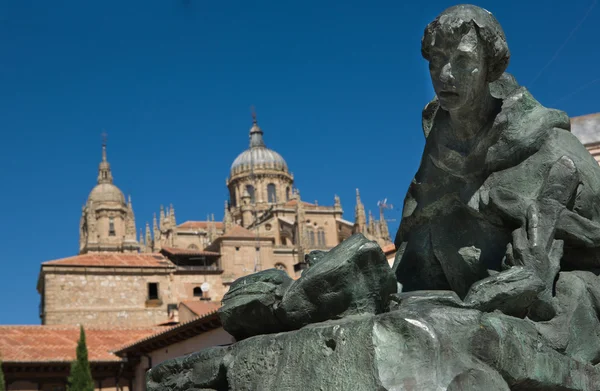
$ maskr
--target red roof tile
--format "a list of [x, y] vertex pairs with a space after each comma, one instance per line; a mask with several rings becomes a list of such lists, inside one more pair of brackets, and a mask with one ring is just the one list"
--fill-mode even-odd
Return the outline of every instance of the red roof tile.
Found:
[[201, 250], [187, 249], [177, 248], [166, 247], [162, 248], [161, 253], [164, 252], [171, 255], [180, 255], [201, 256], [217, 256], [221, 255], [217, 252], [205, 251]]
[[253, 233], [247, 229], [243, 227], [238, 225], [234, 225], [231, 229], [232, 230], [227, 231], [225, 235], [224, 235], [219, 238], [256, 238], [256, 234]]
[[[3, 362], [70, 362], [76, 358], [76, 347], [80, 331], [78, 326], [0, 326], [0, 354]], [[111, 352], [124, 345], [129, 344], [149, 336], [165, 328], [125, 329], [113, 329], [85, 328], [89, 360], [93, 362], [121, 361], [122, 360]]]
[[[187, 221], [177, 226], [179, 227], [177, 228], [188, 229], [206, 229], [210, 226], [208, 225], [214, 222], [210, 221]], [[219, 229], [223, 229], [223, 222], [215, 221], [214, 223], [216, 228]]]
[[71, 257], [45, 262], [41, 265], [58, 266], [106, 267], [145, 267], [156, 268], [173, 267], [173, 264], [161, 254], [147, 254], [125, 253], [88, 253]]
[[129, 351], [150, 351], [155, 350], [159, 346], [167, 346], [171, 344], [170, 337], [178, 336], [177, 340], [184, 340], [207, 331], [222, 327], [216, 308], [214, 311], [207, 313], [202, 316], [163, 330], [159, 332], [143, 338], [132, 343], [127, 344], [114, 351], [116, 354], [123, 355]]
[[217, 310], [221, 306], [219, 302], [208, 301], [204, 300], [198, 300], [194, 301], [184, 301], [179, 304], [183, 305], [198, 316], [203, 316], [213, 312]]

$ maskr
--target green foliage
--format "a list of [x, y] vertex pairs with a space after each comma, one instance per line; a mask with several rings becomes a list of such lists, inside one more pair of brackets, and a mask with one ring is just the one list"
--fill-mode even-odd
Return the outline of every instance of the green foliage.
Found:
[[0, 391], [4, 391], [6, 390], [5, 386], [4, 373], [3, 375], [2, 365], [2, 361], [0, 361]]
[[80, 339], [79, 339], [76, 351], [76, 360], [72, 362], [71, 366], [70, 375], [68, 381], [68, 391], [94, 391], [94, 384], [88, 359], [88, 354], [84, 329], [81, 326], [80, 331]]

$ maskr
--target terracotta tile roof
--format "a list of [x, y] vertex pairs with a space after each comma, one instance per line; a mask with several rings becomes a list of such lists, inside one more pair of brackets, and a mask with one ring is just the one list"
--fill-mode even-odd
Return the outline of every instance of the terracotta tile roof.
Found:
[[[177, 226], [179, 227], [177, 228], [186, 229], [207, 229], [212, 222], [210, 221], [187, 221]], [[217, 221], [214, 222], [216, 228], [219, 229], [223, 229], [224, 225], [223, 226], [223, 222]]]
[[217, 252], [206, 251], [200, 250], [189, 249], [177, 248], [166, 247], [161, 249], [161, 253], [167, 255], [174, 255], [197, 256], [219, 256], [221, 255]]
[[122, 356], [131, 351], [142, 351], [147, 352], [155, 350], [160, 347], [168, 346], [173, 343], [173, 339], [180, 341], [188, 339], [207, 331], [213, 330], [222, 327], [221, 322], [216, 309], [199, 317], [151, 335], [131, 343], [124, 345], [115, 351], [115, 354]]
[[173, 267], [173, 264], [161, 254], [147, 254], [125, 253], [91, 253], [45, 262], [41, 265], [57, 266], [106, 267], [145, 267], [156, 268]]
[[[75, 359], [77, 342], [79, 338], [79, 326], [0, 326], [0, 352], [3, 362], [69, 362]], [[162, 328], [128, 329], [108, 329], [91, 328], [85, 329], [89, 360], [99, 362], [119, 361], [122, 359], [110, 352], [125, 344], [128, 344], [156, 333]]]
[[592, 114], [576, 117], [571, 118], [571, 131], [580, 141], [584, 145], [596, 143], [600, 142], [600, 113], [595, 113], [597, 114]]
[[217, 310], [221, 306], [219, 302], [210, 301], [202, 300], [197, 300], [193, 301], [184, 301], [179, 304], [186, 307], [195, 314], [199, 316], [203, 316], [213, 312]]
[[253, 233], [247, 229], [243, 227], [238, 225], [234, 225], [231, 230], [227, 231], [227, 233], [219, 237], [220, 238], [256, 238], [256, 234]]

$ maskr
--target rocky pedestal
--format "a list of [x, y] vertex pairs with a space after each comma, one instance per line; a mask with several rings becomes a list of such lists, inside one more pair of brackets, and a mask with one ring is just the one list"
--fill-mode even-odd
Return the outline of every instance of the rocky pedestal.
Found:
[[392, 390], [430, 391], [455, 390], [472, 391], [491, 390], [600, 390], [600, 369], [569, 358], [546, 346], [532, 322], [497, 313], [484, 313], [474, 310], [408, 301], [394, 311], [378, 315], [369, 314], [348, 316], [342, 319], [313, 324], [296, 331], [252, 337], [230, 346], [213, 348], [161, 364], [148, 373], [148, 391], [210, 390], [214, 391], [241, 390], [351, 390], [355, 391]]

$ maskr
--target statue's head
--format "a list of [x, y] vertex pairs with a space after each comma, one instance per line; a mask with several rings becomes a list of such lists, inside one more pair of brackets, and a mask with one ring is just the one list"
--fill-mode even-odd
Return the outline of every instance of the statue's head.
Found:
[[432, 22], [426, 27], [422, 41], [422, 55], [429, 63], [430, 74], [435, 92], [443, 109], [448, 110], [458, 109], [474, 102], [484, 93], [489, 83], [496, 80], [502, 75], [508, 65], [510, 55], [503, 29], [493, 15], [483, 8], [471, 5], [458, 5], [445, 10]]

